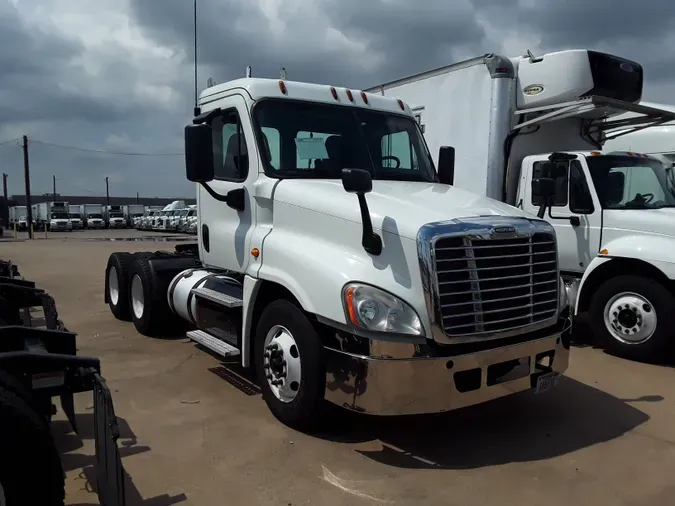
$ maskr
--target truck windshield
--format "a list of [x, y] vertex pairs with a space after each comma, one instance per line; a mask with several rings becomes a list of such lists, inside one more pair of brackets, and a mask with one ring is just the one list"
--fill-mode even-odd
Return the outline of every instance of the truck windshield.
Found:
[[625, 156], [605, 155], [587, 158], [589, 170], [602, 207], [608, 209], [652, 209], [668, 207], [675, 207], [675, 187], [671, 178], [667, 175], [665, 166], [659, 161], [651, 158]]
[[78, 219], [80, 218], [79, 214], [75, 213], [70, 213], [69, 216], [71, 219]]
[[50, 218], [53, 219], [67, 219], [68, 217], [68, 215], [63, 213], [51, 213]]
[[344, 106], [299, 101], [267, 99], [259, 102], [254, 108], [253, 119], [260, 152], [266, 154], [263, 158], [267, 174], [273, 177], [290, 178], [318, 178], [331, 179], [340, 178], [343, 167], [369, 170], [374, 180], [392, 180], [438, 182], [434, 166], [418, 126], [413, 119], [400, 115]]
[[123, 218], [123, 214], [121, 213], [112, 213], [111, 212], [110, 217], [115, 218]]
[[88, 218], [95, 219], [102, 219], [102, 215], [101, 214], [93, 213], [95, 214], [90, 214], [89, 213]]

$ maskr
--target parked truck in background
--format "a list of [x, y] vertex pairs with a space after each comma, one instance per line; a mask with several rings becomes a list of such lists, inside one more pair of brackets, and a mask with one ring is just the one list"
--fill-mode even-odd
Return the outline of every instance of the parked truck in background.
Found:
[[127, 222], [128, 213], [127, 206], [119, 205], [112, 205], [104, 207], [104, 217], [107, 227], [112, 228], [126, 228]]
[[[116, 318], [132, 320], [140, 334], [164, 336], [175, 333], [181, 320], [193, 327], [187, 337], [225, 357], [240, 356], [243, 368], [254, 367], [266, 403], [279, 420], [298, 429], [310, 429], [320, 421], [326, 401], [357, 412], [387, 415], [439, 412], [479, 403], [524, 390], [546, 391], [568, 367], [571, 319], [565, 288], [559, 277], [555, 231], [549, 223], [506, 204], [446, 184], [454, 168], [450, 156], [441, 156], [437, 172], [410, 107], [400, 100], [342, 88], [272, 79], [246, 78], [208, 88], [201, 94], [193, 123], [185, 128], [187, 178], [197, 184], [198, 243], [177, 246], [175, 252], [112, 253], [105, 272], [105, 299]], [[386, 151], [394, 140], [417, 162], [406, 167], [407, 157]]]
[[144, 205], [140, 204], [131, 204], [125, 207], [127, 208], [127, 215], [126, 213], [127, 221], [127, 227], [135, 227], [136, 221], [137, 223], [137, 218], [143, 217], [146, 213]]
[[10, 227], [16, 227], [17, 230], [22, 231], [27, 230], [27, 206], [13, 206], [9, 208], [9, 219]]
[[69, 220], [71, 224], [71, 229], [76, 230], [83, 229], [84, 225], [83, 221], [80, 215], [80, 206], [74, 205], [68, 205]]
[[[667, 184], [665, 169], [653, 159], [628, 153], [601, 153], [603, 144], [633, 131], [675, 120], [675, 111], [640, 104], [644, 77], [641, 64], [615, 56], [588, 50], [570, 50], [536, 56], [529, 54], [514, 59], [491, 54], [371, 88], [372, 92], [399, 98], [409, 103], [432, 152], [445, 152], [443, 146], [453, 146], [456, 162], [453, 186], [500, 200], [547, 219], [555, 227], [558, 239], [560, 269], [576, 312], [588, 312], [595, 333], [612, 351], [634, 359], [656, 359], [675, 346], [675, 232], [675, 191]], [[386, 147], [389, 165], [403, 169], [419, 165], [403, 136]]]
[[42, 202], [32, 206], [32, 210], [34, 226], [36, 230], [63, 231], [71, 231], [72, 227], [69, 216], [69, 208], [67, 202]]
[[105, 227], [103, 205], [99, 204], [82, 204], [80, 207], [80, 215], [84, 222], [84, 226], [87, 228], [96, 229], [101, 229]]

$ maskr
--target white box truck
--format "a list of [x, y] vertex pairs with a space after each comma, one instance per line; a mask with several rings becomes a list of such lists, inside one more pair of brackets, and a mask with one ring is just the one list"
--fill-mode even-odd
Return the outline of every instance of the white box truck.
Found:
[[92, 229], [103, 229], [105, 226], [103, 205], [99, 204], [82, 204], [80, 207], [80, 215], [84, 222], [84, 227]]
[[80, 215], [80, 206], [76, 205], [70, 205], [69, 203], [68, 208], [69, 220], [71, 224], [72, 230], [78, 230], [83, 229], [84, 223]]
[[16, 227], [17, 230], [22, 231], [27, 230], [27, 206], [13, 206], [9, 208], [9, 223], [12, 228]]
[[72, 231], [72, 226], [70, 222], [68, 211], [68, 202], [42, 202], [32, 206], [34, 226], [36, 230], [63, 231]]
[[[111, 254], [105, 273], [105, 298], [116, 318], [132, 320], [137, 330], [145, 335], [172, 335], [182, 319], [192, 326], [187, 337], [225, 357], [240, 356], [242, 367], [255, 367], [264, 399], [278, 420], [303, 430], [320, 422], [326, 401], [354, 411], [384, 415], [442, 412], [527, 390], [546, 391], [568, 366], [571, 316], [558, 268], [555, 230], [549, 223], [506, 204], [441, 183], [454, 167], [446, 156], [437, 171], [408, 105], [394, 99], [335, 87], [273, 79], [247, 78], [214, 86], [202, 92], [192, 125], [185, 127], [187, 179], [197, 184], [198, 242], [176, 246], [175, 252]], [[416, 166], [389, 168], [386, 145], [403, 137]]]
[[[654, 359], [675, 347], [675, 210], [675, 193], [666, 183], [664, 168], [653, 160], [624, 153], [600, 154], [606, 140], [640, 129], [675, 120], [675, 111], [640, 104], [644, 77], [641, 64], [612, 55], [586, 50], [569, 50], [537, 56], [509, 58], [491, 54], [378, 86], [369, 91], [401, 99], [410, 105], [432, 151], [456, 156], [453, 186], [513, 204], [529, 213], [543, 215], [557, 229], [560, 267], [576, 312], [589, 312], [595, 334], [613, 351], [635, 359]], [[389, 165], [412, 168], [419, 163], [401, 141], [386, 147]]]
[[104, 218], [108, 227], [111, 228], [126, 228], [127, 223], [126, 210], [126, 206], [118, 205], [112, 205], [110, 206], [106, 206], [104, 212]]
[[141, 204], [132, 204], [125, 206], [127, 209], [127, 227], [135, 227], [141, 217], [145, 216], [145, 206]]

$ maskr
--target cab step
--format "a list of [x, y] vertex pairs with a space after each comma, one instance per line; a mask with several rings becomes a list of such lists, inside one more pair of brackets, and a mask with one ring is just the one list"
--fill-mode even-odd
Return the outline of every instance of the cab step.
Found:
[[240, 350], [233, 346], [217, 338], [202, 330], [194, 330], [186, 333], [186, 336], [193, 341], [211, 350], [221, 356], [228, 357], [236, 356], [240, 354]]
[[227, 294], [205, 287], [199, 287], [191, 290], [194, 295], [224, 306], [230, 308], [235, 308], [242, 307], [243, 303], [242, 298], [234, 294]]

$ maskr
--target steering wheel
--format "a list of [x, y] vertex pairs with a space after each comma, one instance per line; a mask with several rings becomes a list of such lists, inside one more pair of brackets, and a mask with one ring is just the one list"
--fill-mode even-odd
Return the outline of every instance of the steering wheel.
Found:
[[639, 196], [642, 200], [643, 200], [645, 204], [650, 203], [654, 198], [654, 194], [652, 193], [646, 193], [644, 194], [640, 194], [636, 195], [636, 201]]
[[387, 156], [382, 156], [381, 159], [382, 161], [387, 160], [393, 160], [396, 162], [396, 166], [393, 168], [396, 169], [400, 168], [401, 164], [401, 162], [399, 158], [393, 155], [385, 155]]

